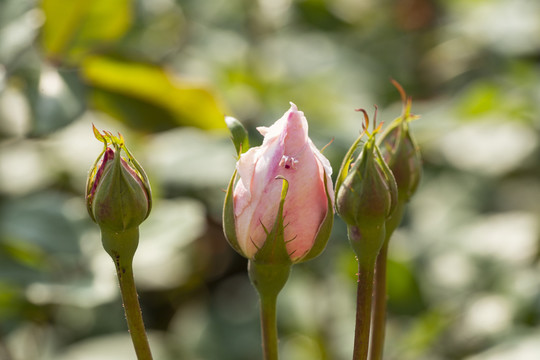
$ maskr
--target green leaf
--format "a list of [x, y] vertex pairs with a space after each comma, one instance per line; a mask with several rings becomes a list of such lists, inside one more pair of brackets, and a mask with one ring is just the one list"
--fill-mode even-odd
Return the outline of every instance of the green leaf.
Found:
[[151, 64], [123, 60], [102, 56], [93, 56], [86, 58], [82, 65], [83, 75], [94, 90], [92, 95], [93, 105], [103, 111], [137, 129], [152, 132], [168, 130], [178, 126], [192, 126], [208, 130], [226, 128], [223, 120], [224, 112], [221, 105], [209, 89], [201, 85], [175, 78], [159, 67]]
[[48, 66], [42, 66], [38, 72], [28, 73], [26, 78], [27, 82], [25, 89], [34, 120], [32, 135], [39, 136], [45, 135], [68, 125], [83, 113], [86, 109], [85, 97], [86, 89], [80, 78], [78, 73], [74, 71], [58, 70]]
[[425, 309], [425, 303], [415, 274], [410, 264], [389, 258], [387, 268], [388, 305], [390, 310], [396, 314], [407, 315], [417, 314]]
[[133, 16], [132, 4], [131, 0], [117, 0], [113, 1], [107, 0], [77, 1], [49, 0], [42, 0], [42, 7], [46, 20], [42, 30], [41, 42], [46, 54], [49, 58], [79, 62], [82, 56], [97, 47], [101, 48], [105, 45], [113, 43], [124, 35], [131, 25]]

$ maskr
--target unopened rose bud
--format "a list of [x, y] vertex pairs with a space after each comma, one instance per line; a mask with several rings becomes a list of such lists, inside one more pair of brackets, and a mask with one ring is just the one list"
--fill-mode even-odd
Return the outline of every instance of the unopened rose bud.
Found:
[[394, 85], [398, 88], [402, 96], [403, 104], [403, 113], [391, 123], [382, 135], [379, 142], [379, 146], [383, 157], [394, 175], [398, 189], [398, 198], [400, 202], [407, 202], [415, 192], [419, 184], [422, 172], [422, 163], [420, 151], [410, 131], [409, 122], [418, 117], [410, 114], [412, 99], [407, 98], [403, 89], [397, 82], [393, 81]]
[[104, 249], [111, 257], [115, 265], [118, 278], [128, 327], [138, 359], [152, 359], [134, 281], [132, 264], [139, 240], [139, 226], [149, 214], [152, 205], [150, 185], [147, 177], [144, 171], [126, 147], [122, 135], [117, 137], [106, 131], [101, 133], [93, 126], [95, 137], [104, 144], [104, 149], [95, 162], [89, 173], [86, 189], [86, 205], [91, 218], [99, 225], [101, 232], [101, 238]]
[[[394, 210], [397, 202], [397, 190], [395, 180], [391, 172], [382, 157], [375, 141], [375, 135], [380, 127], [369, 134], [360, 154], [349, 170], [354, 152], [358, 146], [363, 135], [358, 138], [345, 157], [336, 184], [336, 208], [338, 213], [346, 223], [348, 227], [351, 244], [359, 259], [374, 260], [384, 243], [386, 230], [386, 222]], [[360, 110], [364, 112], [366, 124], [365, 126], [366, 132], [369, 124], [369, 120], [365, 111]]]
[[[91, 217], [100, 227], [102, 231], [115, 232], [121, 232], [138, 227], [147, 217], [151, 208], [151, 194], [148, 180], [142, 168], [128, 150], [121, 135], [117, 137], [108, 132], [100, 133], [94, 126], [94, 133], [97, 139], [104, 143], [104, 149], [96, 161], [89, 174], [86, 191], [86, 202], [88, 211]], [[122, 152], [126, 154], [122, 158]]]
[[[308, 125], [303, 113], [292, 103], [290, 110], [270, 127], [258, 127], [259, 132], [264, 136], [263, 145], [249, 149], [239, 157], [236, 171], [231, 180], [225, 201], [223, 220], [225, 234], [230, 244], [242, 255], [252, 260], [270, 263], [285, 260], [293, 263], [307, 260], [316, 256], [323, 250], [329, 237], [333, 219], [333, 193], [331, 177], [332, 170], [329, 162], [314, 145], [308, 136]], [[240, 178], [235, 187], [236, 173]]]

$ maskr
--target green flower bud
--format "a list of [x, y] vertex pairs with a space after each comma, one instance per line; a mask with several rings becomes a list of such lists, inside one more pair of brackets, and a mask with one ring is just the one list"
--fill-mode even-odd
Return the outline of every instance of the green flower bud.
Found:
[[[86, 194], [87, 209], [91, 217], [100, 227], [103, 232], [109, 232], [120, 233], [137, 227], [148, 217], [151, 207], [151, 191], [147, 176], [142, 168], [128, 150], [121, 135], [117, 137], [108, 132], [100, 133], [94, 126], [94, 133], [97, 139], [104, 143], [104, 149], [92, 167], [87, 181]], [[126, 157], [121, 157], [123, 150]]]
[[410, 114], [412, 101], [410, 97], [407, 98], [403, 89], [397, 82], [393, 81], [394, 85], [398, 88], [402, 96], [403, 104], [403, 111], [401, 115], [392, 122], [382, 135], [379, 142], [379, 146], [384, 159], [394, 176], [397, 184], [399, 202], [407, 202], [415, 192], [420, 181], [422, 170], [422, 161], [419, 149], [409, 129], [409, 122], [419, 117]]
[[349, 237], [352, 246], [360, 261], [374, 261], [385, 241], [386, 229], [386, 222], [394, 210], [397, 203], [397, 189], [395, 180], [390, 170], [384, 161], [375, 141], [375, 134], [380, 130], [380, 126], [371, 133], [368, 133], [369, 118], [364, 110], [360, 110], [365, 114], [365, 132], [368, 136], [361, 153], [349, 170], [353, 154], [358, 146], [364, 134], [363, 132], [352, 146], [345, 157], [336, 182], [336, 209], [338, 213], [348, 225]]

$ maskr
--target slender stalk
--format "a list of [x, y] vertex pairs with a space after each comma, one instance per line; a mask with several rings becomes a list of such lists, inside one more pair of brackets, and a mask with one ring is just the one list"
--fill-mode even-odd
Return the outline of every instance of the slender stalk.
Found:
[[260, 300], [261, 329], [262, 333], [262, 338], [263, 356], [264, 360], [278, 360], [278, 343], [277, 320], [276, 308], [277, 302], [277, 296], [262, 296]]
[[400, 199], [397, 204], [396, 208], [390, 218], [387, 220], [386, 227], [385, 241], [377, 257], [375, 268], [375, 274], [372, 316], [372, 324], [369, 360], [382, 360], [384, 347], [387, 309], [387, 262], [389, 243], [393, 233], [398, 227], [402, 220], [405, 208], [406, 200]]
[[360, 262], [359, 267], [358, 279], [357, 296], [356, 323], [354, 344], [353, 353], [353, 360], [367, 360], [368, 356], [370, 336], [371, 320], [371, 311], [373, 294], [374, 262], [368, 263], [364, 263]]
[[287, 281], [290, 271], [291, 264], [263, 264], [250, 260], [248, 264], [248, 272], [250, 280], [258, 292], [260, 300], [260, 308], [263, 355], [263, 360], [278, 360], [278, 355], [277, 311], [276, 310], [277, 300], [279, 293]]
[[386, 316], [386, 302], [387, 298], [386, 293], [386, 272], [387, 264], [388, 240], [383, 246], [377, 258], [375, 269], [374, 291], [373, 296], [372, 319], [369, 360], [382, 360], [385, 336]]
[[134, 280], [131, 260], [126, 262], [121, 261], [121, 257], [117, 257], [115, 263], [123, 301], [124, 309], [129, 330], [138, 360], [152, 360], [152, 355], [146, 333]]

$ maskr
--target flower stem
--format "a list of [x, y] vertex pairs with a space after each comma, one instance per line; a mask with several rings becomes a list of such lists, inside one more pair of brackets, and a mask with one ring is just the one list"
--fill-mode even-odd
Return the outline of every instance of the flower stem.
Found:
[[263, 355], [263, 360], [278, 360], [278, 346], [277, 315], [276, 306], [279, 293], [287, 281], [290, 273], [290, 264], [263, 264], [250, 260], [248, 266], [248, 271], [251, 282], [258, 292], [260, 300], [260, 308]]
[[399, 200], [395, 210], [387, 222], [386, 227], [385, 241], [377, 257], [375, 268], [375, 274], [372, 317], [372, 327], [369, 360], [382, 360], [384, 347], [387, 307], [387, 262], [389, 243], [393, 233], [398, 227], [402, 220], [405, 208], [405, 200]]
[[371, 312], [373, 292], [374, 266], [374, 262], [359, 262], [357, 297], [356, 322], [355, 335], [353, 353], [353, 360], [367, 360], [368, 356], [371, 324]]
[[385, 336], [386, 314], [386, 272], [387, 264], [388, 240], [383, 246], [377, 258], [375, 269], [375, 273], [372, 315], [372, 326], [370, 344], [370, 349], [369, 360], [382, 360]]
[[277, 296], [272, 297], [270, 296], [266, 296], [260, 298], [260, 306], [262, 341], [264, 360], [278, 360], [278, 341], [276, 308], [277, 302]]
[[121, 291], [125, 313], [129, 330], [138, 360], [152, 360], [152, 356], [147, 337], [138, 299], [138, 295], [135, 286], [131, 261], [124, 263], [120, 260], [119, 261], [115, 261], [117, 273]]
[[137, 227], [118, 232], [109, 231], [102, 229], [102, 241], [104, 248], [111, 257], [115, 265], [121, 292], [125, 314], [129, 330], [138, 360], [152, 360], [152, 356], [149, 345], [146, 333], [134, 280], [132, 264], [133, 258], [138, 245], [139, 237], [139, 229]]

